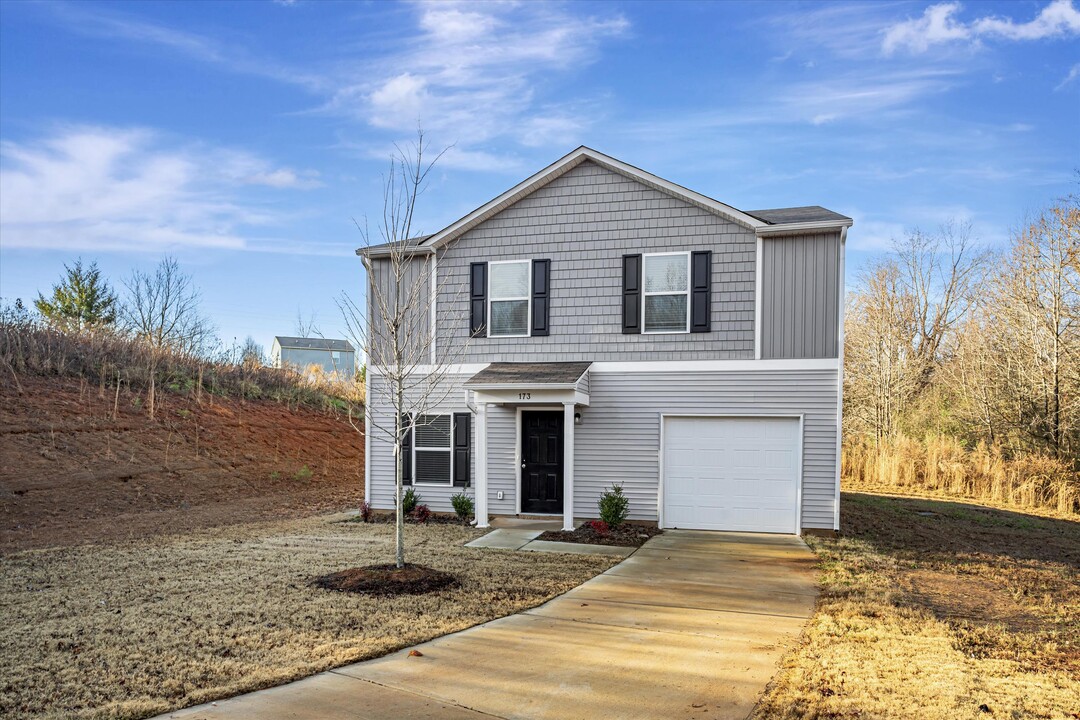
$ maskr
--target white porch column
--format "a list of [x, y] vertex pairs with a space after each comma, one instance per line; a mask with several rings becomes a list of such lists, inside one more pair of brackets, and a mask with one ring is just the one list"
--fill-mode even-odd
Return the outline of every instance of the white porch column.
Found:
[[564, 530], [574, 530], [574, 467], [575, 425], [574, 421], [575, 409], [575, 404], [567, 401], [564, 405], [564, 448], [563, 469], [564, 491], [563, 495], [564, 509]]
[[482, 402], [477, 404], [476, 423], [475, 488], [476, 495], [475, 507], [476, 526], [480, 528], [489, 528], [488, 505], [487, 459], [487, 427], [486, 420], [488, 404]]

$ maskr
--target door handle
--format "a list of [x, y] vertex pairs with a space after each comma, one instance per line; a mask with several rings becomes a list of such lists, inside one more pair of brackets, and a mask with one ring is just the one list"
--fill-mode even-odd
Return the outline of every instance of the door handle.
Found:
[[522, 469], [523, 468], [527, 467], [526, 466], [526, 465], [523, 461], [521, 464]]

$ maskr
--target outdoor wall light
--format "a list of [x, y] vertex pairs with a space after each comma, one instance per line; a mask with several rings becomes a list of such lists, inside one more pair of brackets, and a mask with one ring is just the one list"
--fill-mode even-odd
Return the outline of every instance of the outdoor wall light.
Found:
[[582, 417], [580, 412], [575, 412], [574, 417], [574, 424], [579, 426], [582, 422]]

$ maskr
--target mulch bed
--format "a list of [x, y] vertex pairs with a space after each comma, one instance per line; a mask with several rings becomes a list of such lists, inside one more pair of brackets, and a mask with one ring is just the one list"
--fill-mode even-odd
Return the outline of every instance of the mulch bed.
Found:
[[652, 537], [662, 534], [662, 530], [656, 527], [630, 524], [624, 524], [615, 528], [609, 528], [606, 533], [598, 533], [590, 524], [586, 523], [571, 531], [545, 531], [536, 539], [550, 541], [628, 547], [639, 547]]
[[352, 568], [322, 576], [312, 581], [312, 585], [329, 590], [379, 596], [419, 595], [459, 586], [459, 580], [453, 575], [424, 566], [408, 564], [399, 569], [394, 563], [356, 568]]
[[[425, 524], [450, 525], [467, 526], [468, 524], [461, 521], [458, 517], [447, 514], [438, 514], [432, 513], [425, 521], [421, 522], [410, 515], [406, 515], [405, 519], [405, 523], [409, 525]], [[364, 520], [361, 516], [357, 516], [350, 518], [343, 522], [358, 523], [362, 523], [369, 522], [375, 524], [395, 524], [395, 514], [392, 512], [379, 512], [373, 514], [369, 520]]]

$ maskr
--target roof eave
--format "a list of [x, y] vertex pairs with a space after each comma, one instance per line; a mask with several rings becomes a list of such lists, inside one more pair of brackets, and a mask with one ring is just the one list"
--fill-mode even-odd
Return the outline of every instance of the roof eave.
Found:
[[587, 147], [581, 146], [445, 228], [423, 240], [419, 247], [436, 248], [450, 241], [587, 160], [594, 162], [613, 171], [638, 180], [667, 193], [720, 215], [749, 229], [758, 230], [768, 224], [730, 206], [671, 182]]
[[757, 228], [755, 233], [759, 236], [802, 234], [835, 230], [836, 231], [851, 227], [854, 222], [850, 219], [834, 220], [767, 225]]

